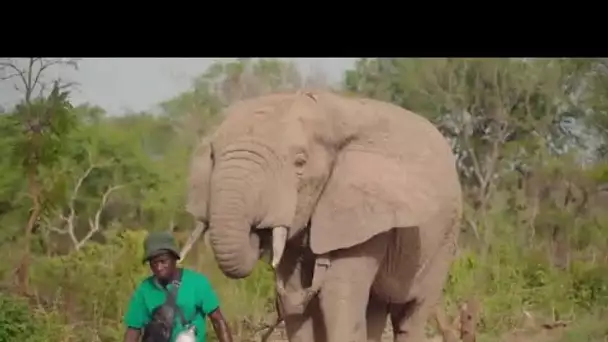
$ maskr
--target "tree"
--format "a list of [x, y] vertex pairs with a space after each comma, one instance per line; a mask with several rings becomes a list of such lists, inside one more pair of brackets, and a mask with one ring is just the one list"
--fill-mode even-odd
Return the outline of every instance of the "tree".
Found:
[[2, 75], [2, 80], [16, 80], [15, 88], [23, 94], [22, 100], [16, 107], [12, 116], [13, 122], [19, 129], [21, 133], [14, 146], [13, 160], [22, 166], [27, 178], [27, 191], [32, 203], [29, 219], [24, 229], [24, 240], [23, 257], [17, 270], [19, 286], [26, 294], [29, 290], [28, 282], [31, 242], [32, 233], [44, 209], [44, 191], [40, 177], [40, 168], [51, 166], [57, 159], [65, 145], [62, 140], [74, 126], [75, 120], [69, 100], [69, 89], [75, 83], [66, 83], [57, 78], [52, 83], [50, 93], [46, 94], [49, 84], [44, 78], [45, 72], [55, 66], [65, 65], [77, 68], [77, 60], [65, 59], [29, 58], [24, 64], [21, 60], [8, 58], [0, 60], [0, 71]]
[[[587, 77], [584, 84], [584, 92], [581, 92], [580, 101], [584, 107], [584, 111], [588, 114], [586, 118], [586, 122], [590, 128], [586, 133], [594, 148], [593, 159], [608, 160], [608, 59], [604, 58], [588, 59], [585, 68], [587, 72]], [[579, 64], [582, 63], [579, 59]]]
[[277, 59], [263, 59], [241, 58], [232, 62], [217, 62], [210, 66], [206, 73], [199, 77], [195, 81], [195, 88], [205, 89], [219, 99], [223, 105], [228, 105], [236, 101], [273, 92], [299, 89], [303, 83], [302, 78], [295, 63], [284, 61]]
[[345, 89], [392, 102], [426, 116], [435, 123], [452, 142], [454, 150], [459, 159], [459, 170], [464, 182], [468, 184], [477, 207], [484, 207], [490, 198], [499, 174], [526, 165], [526, 157], [546, 153], [559, 154], [574, 143], [575, 134], [568, 128], [572, 121], [581, 115], [570, 98], [580, 90], [575, 86], [585, 74], [583, 67], [568, 60], [482, 59], [444, 59], [362, 59], [357, 62], [356, 69], [348, 72], [345, 78]]

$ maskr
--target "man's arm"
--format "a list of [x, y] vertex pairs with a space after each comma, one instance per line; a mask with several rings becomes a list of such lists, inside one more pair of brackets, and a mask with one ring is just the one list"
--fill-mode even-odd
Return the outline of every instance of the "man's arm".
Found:
[[227, 323], [221, 311], [218, 297], [207, 278], [203, 275], [201, 275], [200, 291], [202, 303], [202, 310], [209, 318], [215, 331], [217, 337], [220, 342], [232, 342], [232, 336]]
[[224, 318], [222, 313], [219, 307], [208, 315], [210, 319], [217, 337], [220, 342], [232, 342], [232, 336], [230, 330], [226, 321]]
[[124, 319], [125, 324], [127, 328], [124, 337], [124, 342], [139, 342], [141, 334], [141, 328], [144, 327], [148, 320], [146, 308], [140, 288], [138, 287], [133, 294], [130, 300]]
[[124, 342], [139, 342], [140, 338], [141, 332], [139, 329], [131, 328], [127, 328], [124, 337]]

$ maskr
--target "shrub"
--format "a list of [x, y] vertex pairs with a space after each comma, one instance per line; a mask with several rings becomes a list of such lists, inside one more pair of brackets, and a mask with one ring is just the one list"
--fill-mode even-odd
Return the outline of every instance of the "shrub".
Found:
[[77, 325], [79, 329], [72, 329], [73, 339], [77, 341], [90, 341], [94, 336], [103, 341], [120, 341], [122, 337], [122, 318], [129, 299], [134, 288], [148, 273], [147, 266], [141, 263], [142, 249], [142, 242], [145, 235], [145, 231], [128, 231], [118, 235], [108, 234], [106, 244], [89, 243], [78, 251], [62, 256], [38, 258], [32, 268], [32, 282], [39, 296], [48, 302], [59, 302], [59, 310], [63, 311], [68, 325]]
[[26, 299], [1, 293], [0, 294], [0, 342], [4, 342], [23, 341], [27, 340], [32, 336], [36, 334], [36, 327], [35, 320], [31, 315], [29, 306]]

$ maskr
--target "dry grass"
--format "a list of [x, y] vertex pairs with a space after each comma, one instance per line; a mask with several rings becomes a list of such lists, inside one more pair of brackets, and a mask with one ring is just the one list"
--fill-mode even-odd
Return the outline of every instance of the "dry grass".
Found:
[[[437, 328], [441, 334], [429, 338], [429, 342], [477, 342], [477, 327], [480, 314], [480, 306], [479, 301], [475, 298], [471, 298], [459, 307], [459, 314], [454, 316], [450, 321], [448, 314], [442, 309], [435, 310], [434, 320]], [[548, 323], [538, 323], [530, 313], [524, 312], [526, 318], [523, 327], [507, 333], [500, 337], [498, 341], [505, 342], [549, 342], [558, 341], [564, 332], [564, 328], [568, 326], [567, 322], [559, 321]], [[256, 329], [256, 337], [246, 341], [265, 342], [282, 342], [287, 341], [281, 317], [277, 314], [275, 322]], [[382, 340], [387, 342], [393, 340], [391, 329], [386, 329]]]
[[[440, 309], [436, 310], [434, 318], [440, 335], [431, 339], [434, 342], [474, 342], [478, 341], [476, 328], [477, 329], [481, 308], [478, 300], [471, 298], [460, 306], [459, 314], [454, 317], [450, 323], [447, 313]], [[504, 342], [553, 342], [559, 341], [562, 337], [569, 322], [557, 321], [539, 323], [531, 313], [524, 311], [524, 322], [522, 327], [506, 333], [499, 337], [497, 341]]]

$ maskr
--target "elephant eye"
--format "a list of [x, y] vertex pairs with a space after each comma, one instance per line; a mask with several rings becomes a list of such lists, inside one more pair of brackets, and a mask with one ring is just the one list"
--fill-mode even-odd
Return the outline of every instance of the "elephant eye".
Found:
[[298, 167], [302, 167], [305, 165], [306, 161], [306, 155], [303, 153], [298, 153], [295, 158], [294, 163], [295, 166]]

